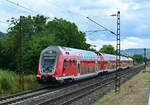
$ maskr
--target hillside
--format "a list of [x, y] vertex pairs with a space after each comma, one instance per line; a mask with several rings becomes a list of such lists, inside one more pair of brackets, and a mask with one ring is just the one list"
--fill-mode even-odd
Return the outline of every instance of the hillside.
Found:
[[1, 32], [0, 33], [0, 40], [2, 40], [6, 38], [5, 34]]
[[[128, 55], [132, 55], [130, 56], [137, 54], [145, 55], [144, 54], [144, 48], [138, 48], [140, 49], [136, 48], [138, 49], [132, 48], [134, 49], [129, 49], [121, 50], [121, 54]], [[150, 49], [147, 49], [146, 54], [149, 59], [150, 57]]]

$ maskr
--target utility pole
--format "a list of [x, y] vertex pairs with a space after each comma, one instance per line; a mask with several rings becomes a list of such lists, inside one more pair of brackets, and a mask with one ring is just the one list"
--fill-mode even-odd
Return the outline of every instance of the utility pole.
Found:
[[[117, 14], [113, 14], [109, 16], [116, 16], [117, 18], [117, 33], [115, 33], [107, 28], [105, 27], [93, 20], [88, 17], [86, 17], [86, 18], [99, 26], [105, 30], [102, 31], [107, 31], [111, 33], [112, 34], [116, 35], [117, 39], [116, 37], [116, 68], [115, 83], [115, 92], [118, 92], [120, 89], [120, 73], [117, 71], [120, 70], [120, 11], [118, 11]], [[96, 32], [98, 31], [97, 29]]]
[[24, 54], [23, 41], [24, 40], [23, 35], [23, 26], [22, 28], [23, 24], [22, 26], [23, 22], [22, 23], [23, 19], [23, 16], [20, 16], [19, 29], [19, 40], [18, 38], [19, 42], [18, 40], [19, 44], [19, 68], [20, 82], [20, 86], [21, 90], [24, 90]]
[[120, 73], [117, 71], [120, 70], [120, 11], [118, 11], [117, 14], [117, 38], [116, 51], [116, 69], [115, 82], [115, 92], [121, 91], [120, 90]]
[[146, 63], [147, 65], [146, 58], [146, 48], [144, 48], [144, 62], [145, 66], [144, 69], [145, 67], [144, 71], [146, 72]]

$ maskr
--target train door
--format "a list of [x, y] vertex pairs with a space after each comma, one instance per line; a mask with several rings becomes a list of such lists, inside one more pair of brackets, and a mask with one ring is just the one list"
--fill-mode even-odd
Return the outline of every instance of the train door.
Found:
[[102, 55], [100, 58], [100, 71], [103, 72], [104, 70], [104, 59]]
[[80, 76], [80, 60], [77, 60], [77, 66], [78, 76]]
[[97, 63], [98, 63], [96, 59], [96, 72], [97, 74], [97, 70], [99, 69], [97, 69], [98, 65]]
[[77, 61], [75, 60], [73, 60], [73, 72], [74, 76], [77, 76], [78, 75], [77, 66]]

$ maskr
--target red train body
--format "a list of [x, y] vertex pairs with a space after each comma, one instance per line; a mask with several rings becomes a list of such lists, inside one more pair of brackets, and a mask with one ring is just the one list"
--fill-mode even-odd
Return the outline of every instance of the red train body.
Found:
[[[39, 63], [37, 78], [40, 83], [56, 82], [62, 82], [76, 80], [92, 77], [98, 75], [99, 73], [106, 72], [110, 72], [115, 71], [116, 65], [116, 58], [114, 55], [104, 54], [96, 54], [95, 52], [83, 50], [76, 49], [64, 47], [56, 46], [51, 46], [43, 50], [40, 56]], [[133, 66], [133, 61], [131, 58], [121, 57], [121, 68], [127, 68]]]

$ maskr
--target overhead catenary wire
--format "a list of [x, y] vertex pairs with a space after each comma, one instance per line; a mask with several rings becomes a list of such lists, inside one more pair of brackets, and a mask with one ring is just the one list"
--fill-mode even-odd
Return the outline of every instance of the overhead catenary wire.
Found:
[[[62, 9], [68, 12], [69, 13], [70, 13], [82, 16], [82, 17], [86, 18], [86, 16], [76, 12], [72, 11], [61, 6], [57, 6], [56, 4], [52, 4], [55, 5], [57, 7]], [[50, 3], [50, 2], [51, 1], [47, 0], [46, 1]]]
[[[60, 9], [61, 7], [64, 11], [65, 10], [70, 13], [75, 14], [76, 14], [85, 18], [93, 22], [99, 26], [103, 28], [107, 31], [108, 31], [113, 34], [116, 35], [114, 32], [101, 25], [95, 21], [88, 17], [79, 13], [72, 11], [63, 7], [59, 6]], [[25, 7], [24, 6], [14, 2], [10, 0], [5, 0], [8, 2], [12, 4], [20, 7], [34, 13], [39, 13], [29, 8]], [[49, 2], [51, 1], [47, 0], [45, 0]], [[98, 32], [99, 31], [94, 31], [94, 32]], [[54, 6], [58, 7], [57, 5]], [[100, 31], [102, 30], [98, 30]], [[104, 31], [103, 29], [102, 31]]]
[[1, 21], [0, 19], [0, 23], [9, 24], [9, 22]]
[[[60, 8], [61, 10], [62, 11], [67, 13], [70, 14], [72, 20], [69, 21], [72, 21], [77, 18], [73, 18], [75, 17], [71, 15], [74, 15], [78, 17], [79, 16], [86, 19], [86, 16], [83, 15], [77, 12], [71, 10], [67, 8], [62, 7], [64, 6], [58, 5], [53, 3], [52, 5], [56, 7], [56, 8]], [[76, 24], [80, 23], [81, 25], [81, 22], [79, 22], [79, 19], [77, 19]], [[44, 0], [47, 2], [50, 4], [51, 4], [51, 2], [48, 0]]]
[[100, 24], [88, 17], [86, 17], [87, 19], [93, 22], [107, 31], [108, 31], [113, 34], [117, 36], [115, 33], [107, 28]]
[[105, 30], [89, 30], [84, 32], [96, 32], [103, 31], [107, 31]]
[[[84, 18], [89, 20], [93, 22], [104, 29], [106, 30], [98, 30], [101, 31], [108, 31], [112, 34], [116, 35], [117, 37], [116, 33], [115, 33], [102, 25], [98, 23], [92, 19], [84, 15], [70, 10], [60, 6], [58, 7], [58, 6], [54, 4], [56, 7], [60, 8], [67, 11], [69, 13], [76, 14], [82, 17], [84, 17]], [[91, 33], [97, 32], [99, 31], [94, 31], [94, 29]], [[46, 1], [50, 3], [50, 2], [51, 1], [47, 0]], [[87, 32], [89, 31], [84, 31]]]
[[27, 10], [33, 13], [37, 13], [37, 14], [39, 13], [29, 8], [25, 7], [24, 6], [14, 2], [10, 0], [5, 0], [8, 2], [12, 4], [22, 8]]
[[[22, 10], [19, 9], [21, 8], [17, 8], [19, 11], [22, 11], [24, 13], [30, 13], [31, 15], [32, 12], [22, 8]], [[5, 4], [6, 6], [12, 9], [17, 9], [15, 8], [17, 7], [12, 6], [15, 4], [11, 5], [7, 4]], [[7, 0], [7, 2], [8, 2], [8, 1]]]

